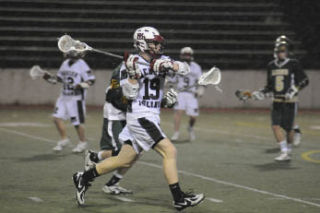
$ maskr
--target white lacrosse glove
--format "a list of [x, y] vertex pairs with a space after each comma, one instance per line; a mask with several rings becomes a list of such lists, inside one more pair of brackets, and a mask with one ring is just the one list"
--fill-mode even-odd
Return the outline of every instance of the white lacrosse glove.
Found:
[[159, 75], [161, 73], [166, 72], [173, 69], [173, 62], [169, 59], [155, 59], [157, 60], [153, 60], [153, 61], [150, 65], [152, 70], [154, 71], [156, 75]]
[[165, 103], [165, 107], [169, 107], [169, 108], [174, 106], [177, 101], [177, 99], [178, 93], [172, 88], [164, 95]]
[[76, 84], [76, 88], [79, 88], [88, 89], [90, 85], [88, 85], [90, 84], [86, 82], [83, 82], [79, 83], [77, 86]]
[[253, 93], [252, 91], [251, 97], [255, 100], [264, 100], [265, 98], [265, 94], [263, 92], [259, 91], [254, 91]]
[[195, 93], [196, 97], [202, 97], [204, 93], [205, 89], [203, 86], [198, 86]]
[[177, 74], [182, 75], [183, 75], [183, 76], [188, 74], [189, 72], [190, 74], [190, 65], [189, 67], [188, 63], [184, 62], [176, 61], [174, 62], [177, 63], [179, 67], [178, 72], [177, 70]]
[[133, 100], [137, 98], [139, 91], [139, 83], [137, 82], [134, 84], [127, 81], [123, 83], [121, 87], [122, 87], [122, 91], [124, 96], [129, 100]]
[[298, 88], [294, 85], [292, 85], [288, 90], [285, 95], [285, 99], [288, 100], [292, 99], [298, 92]]
[[141, 71], [137, 63], [136, 63], [139, 59], [139, 57], [138, 56], [130, 55], [125, 62], [126, 70], [130, 78], [135, 79], [139, 79], [141, 76]]

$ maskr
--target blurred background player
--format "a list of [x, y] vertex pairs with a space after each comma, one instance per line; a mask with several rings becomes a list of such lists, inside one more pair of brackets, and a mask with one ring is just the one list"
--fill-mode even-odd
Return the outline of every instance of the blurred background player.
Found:
[[[286, 35], [282, 35], [278, 37], [277, 37], [275, 41], [275, 48], [279, 45], [285, 43], [287, 43], [288, 47], [288, 53], [290, 58], [294, 58], [294, 50], [293, 41], [289, 39]], [[293, 145], [296, 146], [300, 145], [302, 136], [302, 133], [300, 128], [297, 122], [298, 121], [295, 121], [294, 128], [294, 136]], [[298, 112], [298, 105], [297, 107], [297, 114]], [[276, 58], [276, 54], [274, 57]]]
[[75, 52], [77, 51], [70, 51], [65, 54], [65, 58], [56, 76], [45, 74], [43, 78], [51, 83], [56, 82], [61, 82], [63, 85], [60, 95], [56, 101], [55, 110], [53, 114], [55, 124], [61, 138], [53, 149], [55, 151], [61, 151], [66, 145], [70, 144], [70, 140], [67, 135], [66, 128], [63, 121], [69, 119], [75, 128], [80, 141], [72, 151], [76, 153], [81, 153], [87, 148], [88, 144], [86, 140], [84, 127], [86, 108], [85, 103], [86, 93], [86, 89], [95, 83], [95, 77], [87, 63], [81, 58], [85, 55]]
[[[100, 150], [102, 151], [96, 152], [90, 150], [86, 153], [85, 162], [85, 170], [92, 168], [95, 164], [105, 159], [113, 156], [117, 156], [120, 150], [122, 145], [119, 140], [119, 135], [121, 131], [122, 131], [126, 124], [126, 119], [127, 101], [123, 97], [122, 90], [120, 86], [120, 79], [127, 79], [127, 73], [122, 71], [122, 76], [120, 70], [122, 63], [113, 71], [111, 79], [110, 84], [106, 90], [106, 95], [103, 113], [104, 118], [103, 121], [102, 133], [100, 141]], [[120, 180], [122, 179], [124, 175], [130, 168], [118, 168], [113, 174], [111, 178], [102, 188], [103, 191], [108, 194], [129, 194], [133, 191], [124, 188], [119, 185]]]
[[189, 123], [188, 128], [189, 138], [191, 141], [195, 140], [195, 135], [193, 127], [194, 127], [196, 121], [196, 117], [199, 116], [199, 106], [197, 98], [201, 97], [204, 92], [204, 86], [197, 86], [196, 84], [198, 80], [202, 73], [201, 67], [197, 63], [193, 61], [194, 59], [194, 50], [190, 47], [183, 47], [180, 52], [180, 57], [181, 61], [187, 62], [190, 67], [190, 73], [184, 76], [177, 74], [174, 75], [173, 78], [168, 78], [169, 83], [175, 83], [178, 91], [179, 91], [178, 96], [178, 101], [174, 107], [175, 111], [174, 118], [174, 133], [170, 140], [178, 140], [179, 138], [180, 132], [179, 132], [181, 120], [184, 111], [189, 117]]
[[[271, 114], [272, 122], [272, 129], [276, 139], [280, 146], [281, 152], [279, 156], [274, 159], [277, 161], [284, 161], [291, 160], [290, 153], [291, 155], [294, 134], [293, 127], [297, 108], [298, 92], [306, 86], [308, 85], [308, 79], [305, 73], [302, 69], [299, 60], [289, 58], [289, 48], [287, 42], [280, 42], [275, 46], [274, 53], [275, 59], [268, 64], [267, 71], [267, 83], [264, 89], [252, 92], [252, 97], [257, 100], [262, 100], [269, 94], [273, 95], [273, 101]], [[283, 134], [282, 130], [283, 130], [287, 133]]]

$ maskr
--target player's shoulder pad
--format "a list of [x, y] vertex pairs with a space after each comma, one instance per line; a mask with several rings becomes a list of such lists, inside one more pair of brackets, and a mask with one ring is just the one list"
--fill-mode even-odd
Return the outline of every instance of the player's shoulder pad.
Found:
[[197, 62], [193, 61], [191, 63], [195, 65], [197, 68], [202, 69], [201, 67]]
[[290, 59], [290, 62], [294, 64], [300, 64], [300, 61], [298, 59], [294, 58]]
[[273, 63], [274, 65], [276, 60], [275, 59], [271, 61], [267, 64], [268, 67], [273, 65]]

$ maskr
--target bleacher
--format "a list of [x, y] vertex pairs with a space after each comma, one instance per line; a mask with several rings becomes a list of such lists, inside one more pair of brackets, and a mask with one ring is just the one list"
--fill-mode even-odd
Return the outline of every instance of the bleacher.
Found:
[[[132, 35], [137, 26], [150, 25], [156, 27], [167, 40], [166, 52], [174, 58], [178, 58], [179, 48], [189, 45], [195, 49], [196, 59], [205, 69], [213, 65], [217, 65], [223, 69], [244, 69], [263, 68], [272, 57], [274, 39], [281, 34], [286, 34], [295, 41], [295, 53], [300, 55], [305, 53], [288, 23], [283, 22], [283, 14], [275, 1], [261, 0], [174, 0], [143, 1], [117, 0], [93, 0], [89, 1], [81, 0], [0, 0], [0, 41], [1, 67], [30, 67], [34, 64], [39, 64], [44, 67], [59, 67], [63, 55], [57, 50], [57, 38], [64, 34], [69, 34], [73, 37], [84, 41], [94, 47], [122, 55], [124, 51], [132, 51]], [[90, 65], [94, 68], [111, 68], [118, 64], [119, 60], [89, 52], [88, 57]]]

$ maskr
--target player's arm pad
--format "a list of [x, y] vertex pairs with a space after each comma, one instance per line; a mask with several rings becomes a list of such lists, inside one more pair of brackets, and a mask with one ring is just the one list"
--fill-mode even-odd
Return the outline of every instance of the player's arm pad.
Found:
[[134, 83], [129, 82], [127, 78], [127, 80], [121, 84], [123, 95], [129, 100], [133, 100], [137, 98], [139, 90], [139, 84], [138, 82]]
[[177, 74], [184, 75], [188, 75], [186, 74], [190, 73], [190, 66], [185, 62], [175, 61], [174, 63], [178, 64], [179, 67], [177, 71], [176, 72]]
[[307, 77], [301, 81], [297, 84], [297, 86], [299, 89], [300, 90], [301, 90], [307, 86], [308, 86], [309, 82], [309, 80]]
[[127, 102], [124, 101], [123, 98], [122, 88], [120, 87], [116, 88], [113, 88], [109, 89], [106, 95], [106, 101], [110, 103], [116, 108], [120, 110], [125, 112], [127, 109]]

